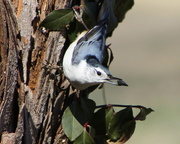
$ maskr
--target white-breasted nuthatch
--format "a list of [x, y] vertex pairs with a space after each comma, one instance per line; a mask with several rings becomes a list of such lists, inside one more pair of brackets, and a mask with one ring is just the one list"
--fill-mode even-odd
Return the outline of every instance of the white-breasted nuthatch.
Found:
[[105, 17], [105, 18], [99, 21], [97, 25], [93, 27], [90, 31], [86, 32], [82, 32], [77, 38], [69, 47], [65, 53], [63, 60], [63, 67], [64, 73], [67, 78], [73, 86], [77, 89], [82, 90], [87, 88], [91, 86], [103, 83], [109, 83], [114, 85], [123, 86], [127, 86], [127, 85], [122, 79], [114, 77], [111, 75], [109, 70], [105, 67], [102, 64], [106, 47], [105, 45], [107, 29], [107, 13]]

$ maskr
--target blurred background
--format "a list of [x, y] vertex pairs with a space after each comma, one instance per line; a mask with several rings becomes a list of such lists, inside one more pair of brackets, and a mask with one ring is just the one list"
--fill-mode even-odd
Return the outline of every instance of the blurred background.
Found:
[[[146, 120], [142, 122], [138, 121], [136, 127], [135, 132], [127, 143], [128, 144], [180, 144], [180, 0], [174, 0], [169, 1], [159, 0], [157, 1], [153, 0], [149, 1], [137, 0], [132, 8], [126, 15], [124, 21], [120, 24], [113, 34], [111, 38], [108, 39], [107, 44], [112, 43], [111, 47], [114, 54], [114, 60], [111, 65], [110, 69], [112, 74], [123, 79], [130, 87], [118, 87], [105, 84], [106, 100], [108, 104], [119, 104], [142, 105], [146, 107], [150, 107], [156, 111], [147, 116]], [[97, 90], [90, 95], [98, 104], [104, 104], [102, 93], [102, 90]]]

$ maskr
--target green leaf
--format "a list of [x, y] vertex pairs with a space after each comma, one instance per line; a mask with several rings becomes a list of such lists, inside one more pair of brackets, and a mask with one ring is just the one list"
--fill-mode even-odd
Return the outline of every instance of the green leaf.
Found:
[[108, 138], [109, 136], [110, 141], [116, 142], [117, 141], [125, 142], [126, 141], [130, 138], [133, 133], [135, 129], [135, 121], [133, 115], [132, 108], [130, 107], [127, 108], [122, 110], [116, 113], [112, 119], [111, 118], [108, 134]]
[[150, 109], [152, 108], [147, 108], [143, 107], [142, 109], [141, 107], [140, 113], [134, 118], [137, 120], [141, 120], [141, 121], [145, 120], [147, 115], [154, 111], [155, 110]]
[[97, 111], [94, 115], [93, 122], [92, 120], [90, 124], [94, 127], [96, 131], [96, 135], [106, 135], [106, 134], [108, 131], [109, 123], [112, 118], [114, 115], [114, 109], [112, 107], [108, 107], [106, 108], [102, 108]]
[[92, 136], [87, 132], [85, 128], [84, 129], [82, 133], [74, 142], [74, 144], [95, 144], [95, 143]]
[[86, 126], [86, 130], [91, 137], [94, 138], [95, 136], [95, 130], [92, 126], [88, 125]]
[[96, 106], [94, 101], [86, 98], [79, 98], [81, 99], [71, 104], [65, 111], [63, 115], [62, 121], [62, 125], [65, 133], [70, 140], [72, 141], [74, 140], [82, 133], [83, 129], [83, 125], [89, 121], [89, 119], [92, 119], [94, 112], [94, 110]]
[[75, 102], [69, 106], [70, 109], [73, 115], [81, 125], [83, 125], [87, 122], [87, 118], [86, 118], [83, 110], [80, 104], [80, 101], [77, 101]]
[[71, 23], [70, 21], [69, 28], [67, 29], [68, 33], [68, 37], [70, 41], [71, 44], [77, 37], [76, 26], [77, 26], [77, 22], [74, 18], [74, 21], [73, 19]]
[[73, 19], [74, 15], [72, 9], [62, 9], [58, 10], [55, 10], [50, 13], [42, 22], [40, 25], [40, 27], [44, 27], [51, 30], [60, 30], [60, 28], [62, 28], [66, 26], [68, 24], [69, 24], [72, 19]]
[[118, 21], [118, 22], [122, 22], [125, 17], [126, 12], [130, 9], [131, 9], [134, 4], [134, 1], [132, 0], [115, 0], [114, 11], [114, 13]]
[[118, 141], [125, 143], [132, 135], [134, 132], [136, 124], [135, 120], [129, 120], [131, 121], [126, 121], [128, 122], [124, 123], [121, 129], [121, 133], [120, 131], [121, 135]]
[[68, 138], [72, 141], [74, 141], [83, 131], [83, 127], [77, 120], [74, 115], [74, 111], [73, 113], [69, 107], [64, 111], [64, 113], [62, 119], [62, 126], [65, 133]]
[[81, 106], [81, 107], [88, 122], [91, 118], [92, 120], [93, 114], [94, 116], [94, 111], [96, 107], [96, 105], [94, 101], [90, 99], [85, 98], [81, 98], [81, 104], [80, 102]]

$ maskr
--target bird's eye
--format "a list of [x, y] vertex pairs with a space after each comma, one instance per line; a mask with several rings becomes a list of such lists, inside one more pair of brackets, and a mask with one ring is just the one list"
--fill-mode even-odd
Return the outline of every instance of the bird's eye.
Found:
[[97, 75], [99, 75], [100, 77], [101, 73], [100, 71], [99, 71], [97, 71]]

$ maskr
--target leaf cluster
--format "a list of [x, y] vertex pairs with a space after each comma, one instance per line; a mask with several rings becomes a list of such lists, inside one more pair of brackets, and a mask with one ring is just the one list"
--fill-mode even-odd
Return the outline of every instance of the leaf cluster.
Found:
[[[117, 26], [119, 22], [122, 22], [124, 18], [127, 11], [133, 6], [134, 2], [133, 0], [98, 0], [100, 1], [90, 0], [92, 1], [85, 0], [83, 4], [83, 5], [78, 6], [74, 6], [72, 7], [78, 9], [78, 7], [83, 10], [83, 13], [82, 18], [86, 26], [90, 29], [94, 26], [96, 25], [103, 13], [102, 7], [108, 7], [109, 11], [108, 28], [108, 35], [111, 35], [113, 31]], [[77, 34], [85, 30], [84, 26], [75, 20], [74, 16], [73, 9], [59, 9], [53, 11], [41, 22], [40, 27], [43, 27], [49, 30], [56, 31], [61, 29], [62, 28], [67, 27], [68, 31], [68, 35], [71, 42], [75, 39]]]
[[[99, 143], [99, 144], [111, 142], [115, 142], [120, 141], [121, 143], [125, 143], [132, 135], [134, 132], [137, 120], [145, 120], [147, 115], [153, 111], [152, 109], [143, 107], [143, 106], [120, 105], [110, 105], [96, 106], [95, 102], [93, 100], [85, 98], [80, 98], [79, 100], [73, 103], [68, 107], [66, 109], [63, 115], [62, 122], [62, 126], [65, 133], [69, 140], [75, 144], [92, 144]], [[141, 110], [140, 111], [134, 118], [133, 113], [133, 108], [137, 108]], [[126, 107], [116, 112], [115, 113], [114, 107]]]

